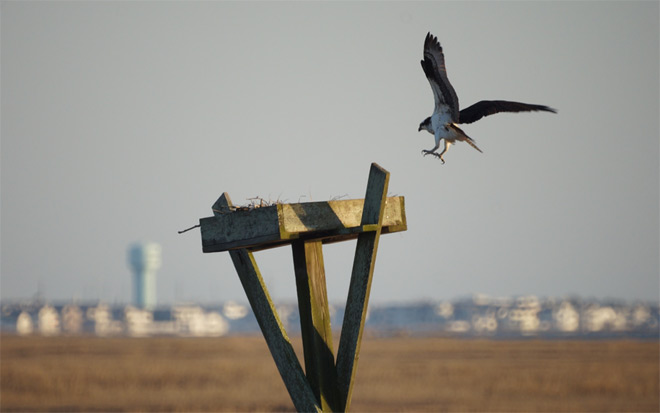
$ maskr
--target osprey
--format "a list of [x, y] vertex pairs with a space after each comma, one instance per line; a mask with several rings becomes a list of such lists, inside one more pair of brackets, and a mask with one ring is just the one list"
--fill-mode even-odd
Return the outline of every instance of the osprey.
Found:
[[[499, 100], [491, 101], [481, 101], [469, 107], [459, 111], [459, 102], [455, 91], [448, 79], [445, 64], [442, 48], [436, 37], [428, 33], [424, 45], [424, 59], [420, 62], [434, 94], [435, 106], [434, 112], [419, 125], [418, 131], [425, 130], [434, 135], [435, 139], [435, 147], [430, 150], [422, 150], [424, 156], [431, 154], [439, 158], [445, 164], [443, 156], [455, 141], [464, 141], [480, 152], [473, 139], [466, 135], [457, 125], [475, 122], [483, 117], [502, 112], [515, 112], [546, 111], [556, 113], [556, 110], [546, 106]], [[439, 155], [436, 151], [444, 138], [444, 150]]]

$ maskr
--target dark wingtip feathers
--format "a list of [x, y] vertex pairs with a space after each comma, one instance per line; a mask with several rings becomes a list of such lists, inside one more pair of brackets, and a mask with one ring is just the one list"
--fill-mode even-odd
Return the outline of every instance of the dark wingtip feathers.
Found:
[[486, 116], [498, 113], [505, 112], [513, 113], [518, 112], [526, 112], [543, 111], [557, 113], [556, 109], [543, 105], [530, 104], [518, 102], [496, 100], [494, 101], [480, 101], [460, 111], [459, 118], [459, 123], [464, 124], [474, 122]]
[[522, 106], [520, 111], [544, 111], [548, 112], [557, 113], [557, 110], [553, 108], [543, 105], [529, 104], [523, 104], [519, 103], [519, 105], [523, 106], [524, 105], [525, 107], [523, 110]]
[[429, 50], [436, 49], [442, 52], [442, 48], [436, 36], [433, 35], [429, 32], [428, 31], [424, 44], [424, 51]]

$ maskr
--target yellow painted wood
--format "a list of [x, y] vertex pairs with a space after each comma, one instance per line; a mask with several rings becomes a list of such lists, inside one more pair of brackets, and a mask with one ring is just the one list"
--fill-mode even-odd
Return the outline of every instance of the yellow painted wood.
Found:
[[[203, 252], [216, 252], [239, 248], [247, 248], [252, 251], [284, 245], [296, 239], [321, 239], [325, 243], [355, 239], [360, 232], [364, 231], [361, 225], [361, 219], [364, 200], [360, 199], [290, 204], [281, 204], [249, 210], [233, 210], [219, 205], [220, 199], [213, 206], [214, 216], [200, 219]], [[386, 199], [382, 225], [382, 234], [407, 230], [404, 197], [392, 197]], [[229, 198], [224, 193], [220, 198]]]
[[314, 393], [324, 412], [339, 411], [339, 403], [331, 327], [321, 240], [311, 240], [309, 241], [296, 241], [292, 243], [292, 248], [296, 281], [304, 354], [306, 375]]
[[[336, 230], [356, 227], [360, 225], [364, 200], [359, 199], [291, 204], [278, 204], [278, 217], [280, 221], [280, 229], [281, 233], [296, 235], [308, 232]], [[405, 216], [402, 212], [402, 197], [393, 197], [386, 200], [384, 226], [401, 226], [405, 224]]]

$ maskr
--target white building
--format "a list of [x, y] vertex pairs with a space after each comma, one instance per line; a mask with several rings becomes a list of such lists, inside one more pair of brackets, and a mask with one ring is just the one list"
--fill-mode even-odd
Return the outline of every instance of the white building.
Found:
[[61, 328], [59, 315], [55, 309], [55, 308], [49, 305], [46, 305], [40, 309], [38, 313], [38, 324], [39, 332], [43, 335], [55, 335], [59, 334]]
[[575, 309], [571, 303], [567, 301], [563, 301], [559, 306], [553, 313], [553, 318], [555, 322], [556, 327], [559, 331], [566, 332], [573, 332], [578, 331], [580, 320], [580, 316], [579, 312]]
[[206, 313], [200, 306], [177, 306], [172, 309], [176, 332], [180, 335], [200, 337], [204, 336], [211, 337], [217, 337], [226, 334], [229, 329], [229, 325], [225, 319], [217, 312], [212, 312]]
[[233, 320], [241, 319], [247, 316], [248, 312], [247, 306], [239, 304], [233, 301], [228, 301], [230, 302], [225, 303], [223, 307], [223, 312], [224, 316], [228, 319]]
[[142, 337], [151, 335], [153, 332], [153, 314], [151, 311], [130, 306], [127, 306], [124, 310], [125, 329], [127, 334], [134, 337]]
[[62, 317], [62, 329], [65, 333], [74, 334], [78, 334], [82, 332], [84, 319], [82, 310], [76, 305], [71, 304], [65, 306], [62, 310], [61, 319]]
[[94, 323], [94, 331], [96, 335], [103, 336], [122, 334], [123, 330], [123, 326], [121, 321], [115, 320], [113, 318], [111, 310], [109, 306], [105, 304], [99, 304], [98, 306], [89, 308], [86, 313], [87, 318]]
[[28, 312], [23, 311], [18, 315], [16, 326], [16, 330], [19, 335], [25, 335], [32, 334], [34, 330], [34, 324], [32, 318]]
[[587, 308], [584, 314], [584, 319], [585, 329], [590, 332], [607, 331], [624, 331], [627, 327], [627, 315], [625, 311], [608, 306], [601, 306], [597, 304], [593, 304]]
[[537, 296], [530, 295], [517, 298], [516, 301], [515, 308], [509, 310], [508, 314], [510, 325], [513, 329], [520, 331], [524, 335], [536, 333], [541, 327], [541, 323], [538, 315], [541, 310], [541, 303]]

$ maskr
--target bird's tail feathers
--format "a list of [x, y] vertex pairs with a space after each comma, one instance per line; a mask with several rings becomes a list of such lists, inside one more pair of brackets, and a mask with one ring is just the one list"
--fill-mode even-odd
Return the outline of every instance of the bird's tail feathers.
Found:
[[458, 136], [457, 140], [466, 142], [471, 146], [478, 151], [482, 153], [482, 152], [477, 146], [474, 140], [468, 136], [465, 132], [456, 125], [452, 123], [450, 126], [456, 132]]
[[471, 138], [467, 136], [465, 136], [465, 142], [466, 142], [475, 149], [481, 153], [483, 153], [477, 146], [474, 140]]

